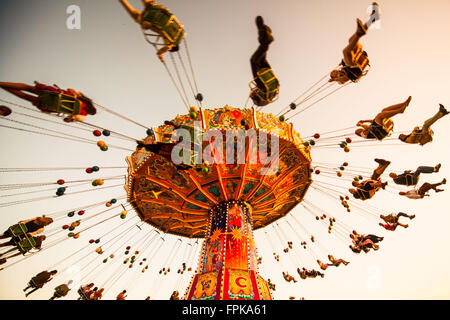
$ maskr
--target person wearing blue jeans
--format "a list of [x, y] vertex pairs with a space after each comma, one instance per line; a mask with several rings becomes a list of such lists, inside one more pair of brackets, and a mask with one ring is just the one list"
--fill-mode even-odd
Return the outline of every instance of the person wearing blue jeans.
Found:
[[404, 173], [398, 175], [395, 173], [390, 173], [389, 176], [393, 179], [394, 183], [401, 185], [407, 185], [405, 186], [415, 185], [418, 183], [420, 174], [423, 173], [428, 173], [439, 172], [439, 170], [441, 166], [441, 164], [439, 164], [434, 167], [426, 166], [420, 166], [413, 172], [410, 170], [405, 170]]

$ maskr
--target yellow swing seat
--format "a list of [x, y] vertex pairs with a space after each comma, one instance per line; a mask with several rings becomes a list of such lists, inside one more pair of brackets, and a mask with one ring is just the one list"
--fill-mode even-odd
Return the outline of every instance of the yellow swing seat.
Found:
[[353, 82], [359, 82], [359, 80], [369, 72], [370, 68], [369, 60], [366, 51], [364, 51], [362, 47], [358, 42], [356, 50], [351, 50], [352, 61], [353, 65], [349, 66], [345, 64], [344, 60], [342, 60], [341, 64], [349, 79]]
[[8, 231], [9, 235], [13, 238], [17, 237], [22, 236], [28, 232], [28, 230], [25, 224], [19, 223], [8, 228]]
[[381, 141], [385, 138], [391, 135], [394, 127], [394, 123], [392, 119], [388, 118], [382, 120], [382, 126], [377, 125], [375, 126], [372, 124], [369, 129], [371, 134], [376, 137], [377, 140]]
[[266, 101], [270, 103], [277, 100], [279, 92], [280, 86], [279, 80], [277, 78], [274, 74], [272, 68], [263, 68], [257, 72], [257, 78], [264, 84], [265, 90], [261, 90], [257, 85], [255, 79], [250, 83], [250, 87], [253, 91], [253, 89], [257, 88], [256, 93], [260, 99]]
[[18, 250], [24, 255], [33, 249], [36, 248], [36, 242], [34, 238], [33, 237], [29, 237], [25, 234], [23, 235], [18, 237], [14, 239], [14, 241], [16, 245]]
[[157, 29], [158, 34], [164, 38], [170, 46], [177, 46], [182, 41], [186, 34], [185, 33], [183, 26], [177, 18], [171, 13], [167, 9], [159, 7], [152, 7], [142, 12], [142, 21], [148, 22]]
[[359, 66], [362, 72], [368, 65], [369, 67], [369, 61], [367, 53], [363, 50], [362, 46], [358, 43], [356, 51], [351, 51], [352, 59], [353, 63]]

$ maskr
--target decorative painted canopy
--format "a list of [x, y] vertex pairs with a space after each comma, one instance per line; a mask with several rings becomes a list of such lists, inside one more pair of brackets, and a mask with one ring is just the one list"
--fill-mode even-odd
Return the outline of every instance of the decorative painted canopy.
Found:
[[[129, 201], [133, 206], [142, 220], [165, 232], [182, 236], [197, 238], [204, 238], [210, 209], [220, 202], [230, 200], [241, 200], [247, 202], [252, 207], [253, 229], [259, 229], [284, 216], [302, 200], [311, 181], [310, 170], [311, 157], [309, 147], [305, 147], [299, 134], [294, 131], [291, 124], [280, 121], [271, 114], [260, 113], [252, 109], [240, 109], [227, 106], [212, 110], [191, 111], [189, 115], [181, 115], [159, 127], [151, 130], [150, 135], [143, 139], [143, 143], [151, 148], [140, 148], [126, 159], [129, 165], [126, 189]], [[173, 134], [176, 128], [187, 129], [193, 141], [195, 136], [209, 134], [215, 137], [196, 145], [191, 144], [193, 150], [201, 146], [202, 161], [194, 161], [191, 154], [189, 165], [176, 165], [172, 160], [171, 151], [179, 141]], [[247, 134], [244, 144], [235, 144], [232, 164], [227, 164], [226, 142], [230, 140], [228, 135], [239, 132]], [[277, 162], [270, 158], [274, 138], [278, 138], [279, 157]], [[243, 161], [239, 160], [234, 154], [241, 154]], [[270, 174], [263, 174], [263, 169], [268, 169]], [[252, 140], [251, 131], [257, 138]], [[206, 161], [208, 155], [214, 160]], [[267, 153], [258, 151], [267, 148]], [[194, 127], [200, 129], [195, 132]], [[258, 157], [252, 158], [255, 153]]]

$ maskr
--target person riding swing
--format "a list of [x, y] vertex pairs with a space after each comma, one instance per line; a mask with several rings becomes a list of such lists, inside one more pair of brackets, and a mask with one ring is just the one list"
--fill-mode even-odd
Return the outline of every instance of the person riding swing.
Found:
[[363, 50], [362, 46], [359, 42], [359, 39], [366, 34], [368, 28], [367, 23], [363, 24], [361, 20], [357, 18], [357, 30], [351, 37], [349, 40], [349, 44], [343, 49], [343, 58], [338, 68], [334, 70], [330, 73], [330, 78], [327, 82], [337, 82], [340, 84], [344, 84], [349, 81], [354, 82], [358, 82], [361, 78], [367, 74], [370, 68], [369, 59], [366, 51]]
[[43, 271], [39, 273], [35, 276], [31, 278], [32, 279], [28, 282], [28, 286], [24, 289], [22, 290], [25, 292], [29, 289], [34, 289], [25, 294], [26, 298], [27, 297], [32, 293], [40, 289], [47, 283], [53, 279], [53, 276], [57, 273], [57, 269], [52, 271]]
[[87, 97], [83, 94], [73, 89], [69, 89], [65, 90], [61, 89], [55, 85], [51, 86], [42, 84], [35, 81], [35, 85], [33, 86], [22, 83], [18, 83], [0, 82], [0, 87], [22, 99], [29, 101], [40, 110], [45, 113], [50, 113], [63, 114], [67, 116], [64, 120], [66, 122], [81, 121], [85, 121], [87, 115], [96, 115], [96, 109], [91, 99]]
[[435, 173], [439, 172], [441, 165], [440, 163], [433, 167], [431, 166], [419, 166], [414, 172], [410, 170], [405, 170], [403, 173], [399, 174], [392, 172], [389, 175], [393, 180], [395, 184], [409, 186], [413, 185], [417, 185], [421, 173]]
[[15, 251], [20, 251], [4, 258], [0, 258], [0, 265], [6, 263], [8, 259], [12, 258], [17, 256], [24, 255], [34, 249], [39, 250], [41, 249], [42, 243], [47, 237], [44, 235], [32, 237], [32, 236], [26, 233], [22, 233], [20, 236], [12, 238], [7, 242], [0, 244], [0, 247], [12, 246], [15, 247], [7, 251], [0, 254], [1, 257], [6, 254], [11, 253]]
[[29, 236], [34, 236], [38, 234], [43, 232], [46, 226], [53, 223], [53, 219], [44, 215], [41, 217], [37, 217], [26, 220], [20, 221], [16, 224], [9, 227], [0, 237], [0, 239], [11, 238], [16, 238], [26, 234]]
[[[396, 115], [405, 111], [413, 97], [409, 96], [406, 101], [385, 108], [379, 113], [378, 113], [374, 119], [364, 120], [358, 121], [357, 126], [362, 127], [355, 130], [356, 135], [366, 139], [375, 139], [381, 141], [392, 133], [394, 125], [393, 121], [390, 118]], [[366, 123], [370, 123], [370, 125], [364, 124]]]
[[371, 199], [375, 194], [375, 193], [381, 189], [385, 189], [387, 182], [381, 182], [381, 176], [389, 165], [390, 165], [390, 161], [382, 159], [374, 159], [374, 161], [378, 163], [378, 167], [374, 170], [370, 179], [365, 180], [361, 182], [353, 181], [352, 184], [356, 189], [351, 188], [349, 191], [353, 196], [353, 197], [357, 199], [364, 200]]
[[266, 58], [267, 53], [270, 43], [274, 41], [270, 27], [264, 24], [263, 18], [260, 16], [256, 16], [256, 24], [258, 28], [258, 35], [259, 46], [252, 56], [250, 61], [251, 63], [252, 73], [254, 78], [250, 83], [250, 97], [255, 105], [260, 106], [264, 106], [276, 100], [278, 97], [280, 85], [279, 82]]
[[152, 36], [145, 33], [146, 30], [150, 30], [154, 32], [163, 39], [163, 44], [154, 42], [147, 39], [148, 42], [155, 46], [161, 46], [157, 52], [157, 55], [162, 62], [165, 62], [163, 56], [167, 51], [174, 52], [179, 51], [179, 45], [186, 35], [186, 33], [183, 26], [177, 18], [172, 14], [168, 8], [158, 4], [153, 0], [142, 0], [144, 7], [143, 11], [136, 10], [129, 4], [127, 0], [120, 0], [121, 3], [133, 19], [140, 25], [146, 36]]
[[435, 115], [428, 119], [423, 123], [422, 127], [416, 126], [411, 133], [407, 135], [405, 134], [400, 134], [398, 139], [405, 143], [414, 144], [418, 144], [422, 146], [428, 143], [433, 141], [433, 137], [434, 133], [431, 127], [435, 122], [449, 113], [443, 105], [439, 103], [439, 110]]
[[391, 231], [395, 231], [398, 226], [400, 226], [404, 228], [408, 228], [408, 224], [403, 224], [399, 222], [399, 218], [403, 216], [408, 218], [412, 220], [413, 219], [415, 218], [415, 215], [409, 215], [405, 213], [401, 212], [397, 213], [399, 214], [394, 214], [392, 213], [386, 216], [381, 214], [380, 217], [385, 223], [379, 223], [380, 226], [387, 230]]

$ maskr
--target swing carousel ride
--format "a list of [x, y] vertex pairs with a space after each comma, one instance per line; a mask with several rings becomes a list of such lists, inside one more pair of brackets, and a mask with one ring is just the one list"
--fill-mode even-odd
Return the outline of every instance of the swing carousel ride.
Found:
[[[347, 256], [371, 254], [379, 250], [385, 234], [406, 227], [393, 212], [397, 206], [378, 208], [371, 198], [401, 197], [397, 194], [406, 188], [380, 177], [394, 159], [383, 160], [385, 153], [370, 154], [370, 166], [354, 166], [349, 158], [359, 147], [406, 146], [405, 142], [391, 136], [394, 128], [393, 116], [404, 111], [408, 103], [392, 106], [404, 110], [388, 114], [375, 129], [375, 119], [369, 129], [371, 136], [355, 133], [355, 126], [335, 130], [330, 124], [323, 132], [302, 136], [299, 131], [305, 129], [293, 120], [325, 99], [333, 100], [337, 91], [353, 90], [366, 80], [372, 63], [376, 69], [376, 53], [370, 58], [359, 42], [361, 36], [370, 37], [380, 19], [379, 4], [371, 4], [366, 24], [357, 19], [357, 33], [349, 40], [348, 53], [339, 65], [274, 114], [266, 110], [277, 105], [283, 78], [276, 77], [266, 58], [267, 47], [273, 40], [271, 30], [258, 15], [257, 21], [259, 48], [251, 58], [252, 69], [259, 68], [250, 84], [250, 94], [241, 108], [222, 103], [219, 107], [204, 106], [209, 92], [199, 92], [193, 61], [187, 44], [191, 35], [176, 15], [165, 6], [154, 1], [143, 1], [142, 12], [123, 0], [114, 4], [127, 29], [141, 30], [151, 50], [145, 52], [147, 60], [144, 68], [164, 68], [179, 102], [187, 110], [168, 121], [169, 108], [152, 107], [153, 118], [148, 119], [126, 107], [109, 108], [97, 103], [99, 98], [84, 95], [96, 88], [62, 89], [56, 85], [1, 82], [0, 117], [3, 140], [2, 147], [19, 158], [20, 151], [32, 156], [18, 161], [23, 167], [1, 165], [1, 209], [28, 213], [13, 221], [4, 220], [3, 246], [0, 275], [28, 266], [20, 271], [30, 278], [29, 286], [35, 290], [56, 287], [53, 298], [77, 298], [81, 300], [115, 299], [124, 300], [128, 291], [131, 298], [205, 300], [273, 300], [277, 291], [285, 289], [282, 299], [294, 299], [309, 293], [292, 288], [313, 278], [323, 279], [330, 269], [350, 268]], [[26, 166], [31, 163], [41, 163], [40, 145], [18, 148], [13, 133], [34, 135], [41, 140], [62, 140], [55, 150], [51, 142], [42, 142], [43, 148], [51, 148], [52, 158], [46, 166]], [[126, 103], [126, 90], [133, 87], [124, 84], [120, 93], [105, 89], [114, 104]], [[67, 147], [73, 144], [87, 144], [94, 147], [97, 156], [88, 156], [87, 150], [78, 154]], [[259, 50], [263, 50], [263, 66], [257, 64]], [[58, 270], [52, 278], [41, 273]], [[86, 164], [88, 157], [102, 162]], [[115, 29], [116, 22], [109, 20], [109, 28]], [[433, 165], [432, 172], [439, 172], [440, 166]], [[49, 81], [69, 81], [60, 77]], [[145, 44], [133, 50], [146, 50]], [[145, 105], [153, 104], [155, 100], [146, 100]], [[401, 214], [411, 220], [416, 216]], [[327, 158], [319, 157], [322, 150]]]

